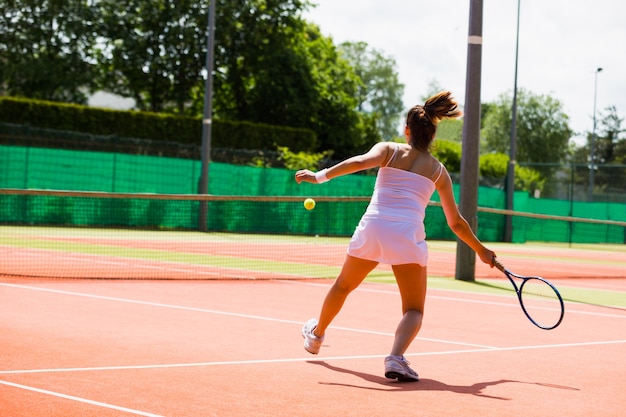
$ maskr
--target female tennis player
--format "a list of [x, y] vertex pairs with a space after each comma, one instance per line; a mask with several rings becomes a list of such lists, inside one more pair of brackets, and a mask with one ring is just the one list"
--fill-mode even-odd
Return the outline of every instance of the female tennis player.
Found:
[[417, 105], [410, 109], [406, 117], [405, 136], [407, 143], [382, 142], [375, 145], [366, 153], [349, 158], [331, 167], [315, 173], [309, 170], [296, 171], [295, 178], [297, 182], [322, 183], [337, 177], [380, 166], [371, 200], [352, 237], [342, 269], [324, 300], [318, 319], [311, 319], [303, 326], [304, 348], [310, 353], [317, 354], [324, 339], [326, 329], [342, 307], [347, 297], [379, 263], [391, 264], [401, 295], [403, 316], [396, 329], [394, 342], [389, 356], [385, 357], [385, 377], [402, 381], [418, 381], [418, 376], [403, 355], [418, 333], [423, 319], [427, 282], [427, 263], [428, 253], [423, 222], [427, 205], [435, 189], [438, 191], [448, 225], [455, 234], [478, 254], [481, 260], [493, 267], [492, 260], [496, 254], [480, 242], [458, 210], [453, 193], [452, 181], [447, 170], [429, 151], [435, 136], [438, 122], [445, 118], [455, 118], [463, 115], [449, 91], [443, 91], [429, 98], [424, 105]]

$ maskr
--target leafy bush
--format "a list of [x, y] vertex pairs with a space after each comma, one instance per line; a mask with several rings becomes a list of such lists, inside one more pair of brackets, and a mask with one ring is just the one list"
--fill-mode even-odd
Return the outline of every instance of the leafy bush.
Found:
[[460, 143], [447, 140], [437, 139], [432, 150], [434, 156], [451, 172], [460, 172], [461, 160], [461, 145]]
[[319, 153], [294, 152], [290, 151], [288, 147], [281, 147], [277, 147], [280, 154], [280, 160], [284, 161], [284, 165], [286, 169], [294, 170], [303, 169], [318, 170], [320, 167], [320, 162], [332, 155], [332, 151], [326, 151]]
[[515, 188], [523, 190], [530, 192], [534, 192], [536, 190], [543, 191], [546, 183], [546, 178], [538, 171], [531, 168], [525, 167], [515, 166]]
[[[87, 133], [94, 135], [115, 136], [142, 139], [147, 139], [200, 145], [202, 136], [202, 118], [147, 112], [113, 110], [53, 102], [9, 97], [0, 97], [0, 122], [27, 125], [35, 127]], [[275, 149], [277, 145], [286, 146], [294, 150], [311, 152], [317, 149], [318, 143], [317, 136], [312, 130], [279, 126], [220, 120], [213, 120], [212, 125], [211, 146], [218, 148], [257, 149]]]
[[[480, 175], [485, 177], [494, 178], [502, 178], [506, 177], [508, 169], [509, 159], [508, 155], [500, 153], [491, 153], [480, 156]], [[530, 192], [537, 190], [543, 190], [546, 179], [536, 170], [526, 167], [515, 165], [515, 188], [519, 190], [524, 190]]]
[[480, 174], [482, 176], [493, 178], [499, 178], [507, 176], [508, 165], [509, 159], [507, 155], [499, 153], [490, 153], [479, 156], [479, 160]]

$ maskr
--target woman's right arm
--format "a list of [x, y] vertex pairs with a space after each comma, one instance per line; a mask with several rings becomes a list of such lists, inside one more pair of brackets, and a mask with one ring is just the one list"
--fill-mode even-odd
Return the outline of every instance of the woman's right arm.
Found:
[[[369, 151], [363, 154], [357, 155], [349, 158], [325, 170], [326, 176], [329, 180], [336, 177], [346, 175], [380, 166], [385, 162], [391, 145], [389, 142], [379, 142], [371, 147]], [[316, 183], [315, 173], [309, 170], [298, 170], [295, 175], [297, 183], [305, 182]]]
[[444, 172], [438, 180], [436, 184], [438, 193], [440, 197], [447, 223], [451, 230], [464, 242], [475, 251], [483, 262], [493, 267], [493, 260], [495, 253], [484, 246], [476, 236], [466, 220], [459, 211], [454, 197], [451, 178], [444, 167]]

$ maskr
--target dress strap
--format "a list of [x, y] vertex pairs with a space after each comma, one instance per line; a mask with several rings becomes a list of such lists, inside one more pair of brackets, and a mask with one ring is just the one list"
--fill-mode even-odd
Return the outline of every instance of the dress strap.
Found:
[[439, 171], [437, 176], [433, 181], [435, 184], [438, 181], [441, 176], [442, 172], [443, 172], [443, 168], [444, 168], [442, 163], [440, 161], [439, 164]]
[[394, 148], [393, 154], [392, 155], [389, 159], [385, 165], [382, 166], [386, 167], [389, 166], [389, 165], [394, 159], [398, 151], [399, 147], [399, 146], [397, 143]]

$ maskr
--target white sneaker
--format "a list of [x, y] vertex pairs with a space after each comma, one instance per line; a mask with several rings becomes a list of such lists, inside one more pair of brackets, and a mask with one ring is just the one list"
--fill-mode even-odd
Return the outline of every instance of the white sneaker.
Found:
[[415, 371], [409, 367], [409, 363], [403, 356], [399, 358], [391, 355], [385, 358], [385, 377], [389, 379], [396, 379], [399, 381], [404, 382], [419, 381], [419, 376]]
[[317, 354], [319, 351], [321, 346], [324, 339], [323, 335], [321, 338], [314, 335], [313, 331], [317, 327], [318, 321], [314, 318], [305, 323], [302, 329], [302, 335], [304, 339], [304, 349], [312, 354]]

